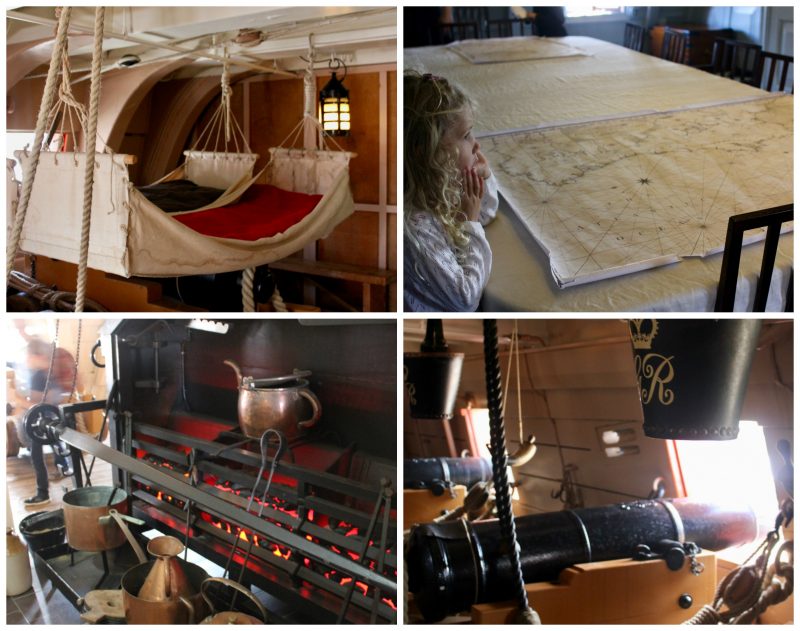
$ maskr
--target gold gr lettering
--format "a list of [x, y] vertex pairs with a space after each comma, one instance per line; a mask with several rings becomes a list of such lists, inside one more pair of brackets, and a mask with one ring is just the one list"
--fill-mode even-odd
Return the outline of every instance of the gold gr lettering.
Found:
[[671, 405], [674, 400], [674, 391], [666, 386], [674, 380], [675, 370], [671, 363], [674, 356], [666, 357], [656, 353], [648, 353], [643, 357], [636, 355], [634, 359], [643, 404], [650, 404], [655, 398], [663, 405]]

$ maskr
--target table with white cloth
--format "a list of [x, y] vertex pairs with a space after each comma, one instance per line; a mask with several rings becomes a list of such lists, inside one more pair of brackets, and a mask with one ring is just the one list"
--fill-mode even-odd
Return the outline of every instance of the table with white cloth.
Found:
[[[405, 67], [445, 77], [465, 90], [475, 106], [475, 130], [499, 183], [502, 196], [500, 214], [487, 229], [495, 260], [483, 302], [485, 311], [708, 311], [714, 306], [728, 216], [793, 203], [793, 96], [768, 93], [747, 85], [587, 37], [548, 39], [527, 37], [469, 41], [405, 51]], [[746, 310], [753, 300], [761, 259], [763, 231], [746, 234], [751, 244], [743, 248], [735, 310]], [[793, 262], [793, 235], [784, 233], [780, 240], [767, 310], [782, 311]]]

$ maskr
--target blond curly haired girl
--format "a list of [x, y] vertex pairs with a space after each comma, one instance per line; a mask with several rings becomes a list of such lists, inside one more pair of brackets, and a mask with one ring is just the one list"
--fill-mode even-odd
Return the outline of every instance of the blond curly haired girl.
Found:
[[489, 275], [492, 256], [483, 228], [496, 214], [498, 200], [496, 181], [472, 133], [473, 109], [468, 97], [445, 78], [411, 71], [404, 75], [404, 306], [406, 311], [476, 311]]

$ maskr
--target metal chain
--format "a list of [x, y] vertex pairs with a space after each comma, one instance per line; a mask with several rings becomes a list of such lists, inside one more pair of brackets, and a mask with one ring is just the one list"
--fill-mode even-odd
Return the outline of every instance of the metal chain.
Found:
[[76, 350], [74, 360], [74, 366], [72, 383], [68, 402], [73, 402], [76, 392], [77, 379], [78, 375], [82, 329], [82, 320], [78, 319], [77, 337]]
[[698, 576], [704, 571], [705, 567], [703, 563], [697, 560], [697, 556], [701, 551], [700, 547], [695, 542], [685, 542], [683, 545], [685, 551], [690, 562], [690, 571], [693, 575]]
[[54, 366], [57, 346], [58, 345], [60, 321], [56, 318], [55, 322], [56, 326], [55, 335], [52, 344], [51, 356], [45, 385], [42, 397], [42, 403], [46, 402], [46, 400], [50, 385]]

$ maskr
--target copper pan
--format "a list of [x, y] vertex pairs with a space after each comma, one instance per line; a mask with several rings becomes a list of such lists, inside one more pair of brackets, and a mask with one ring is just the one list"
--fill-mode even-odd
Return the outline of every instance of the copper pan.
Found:
[[114, 509], [119, 513], [128, 514], [127, 502], [128, 496], [124, 490], [109, 486], [96, 486], [79, 488], [64, 494], [63, 499], [63, 509], [68, 543], [75, 550], [95, 552], [114, 549], [124, 544], [126, 540], [125, 535], [114, 519], [100, 519], [108, 516], [110, 509]]

